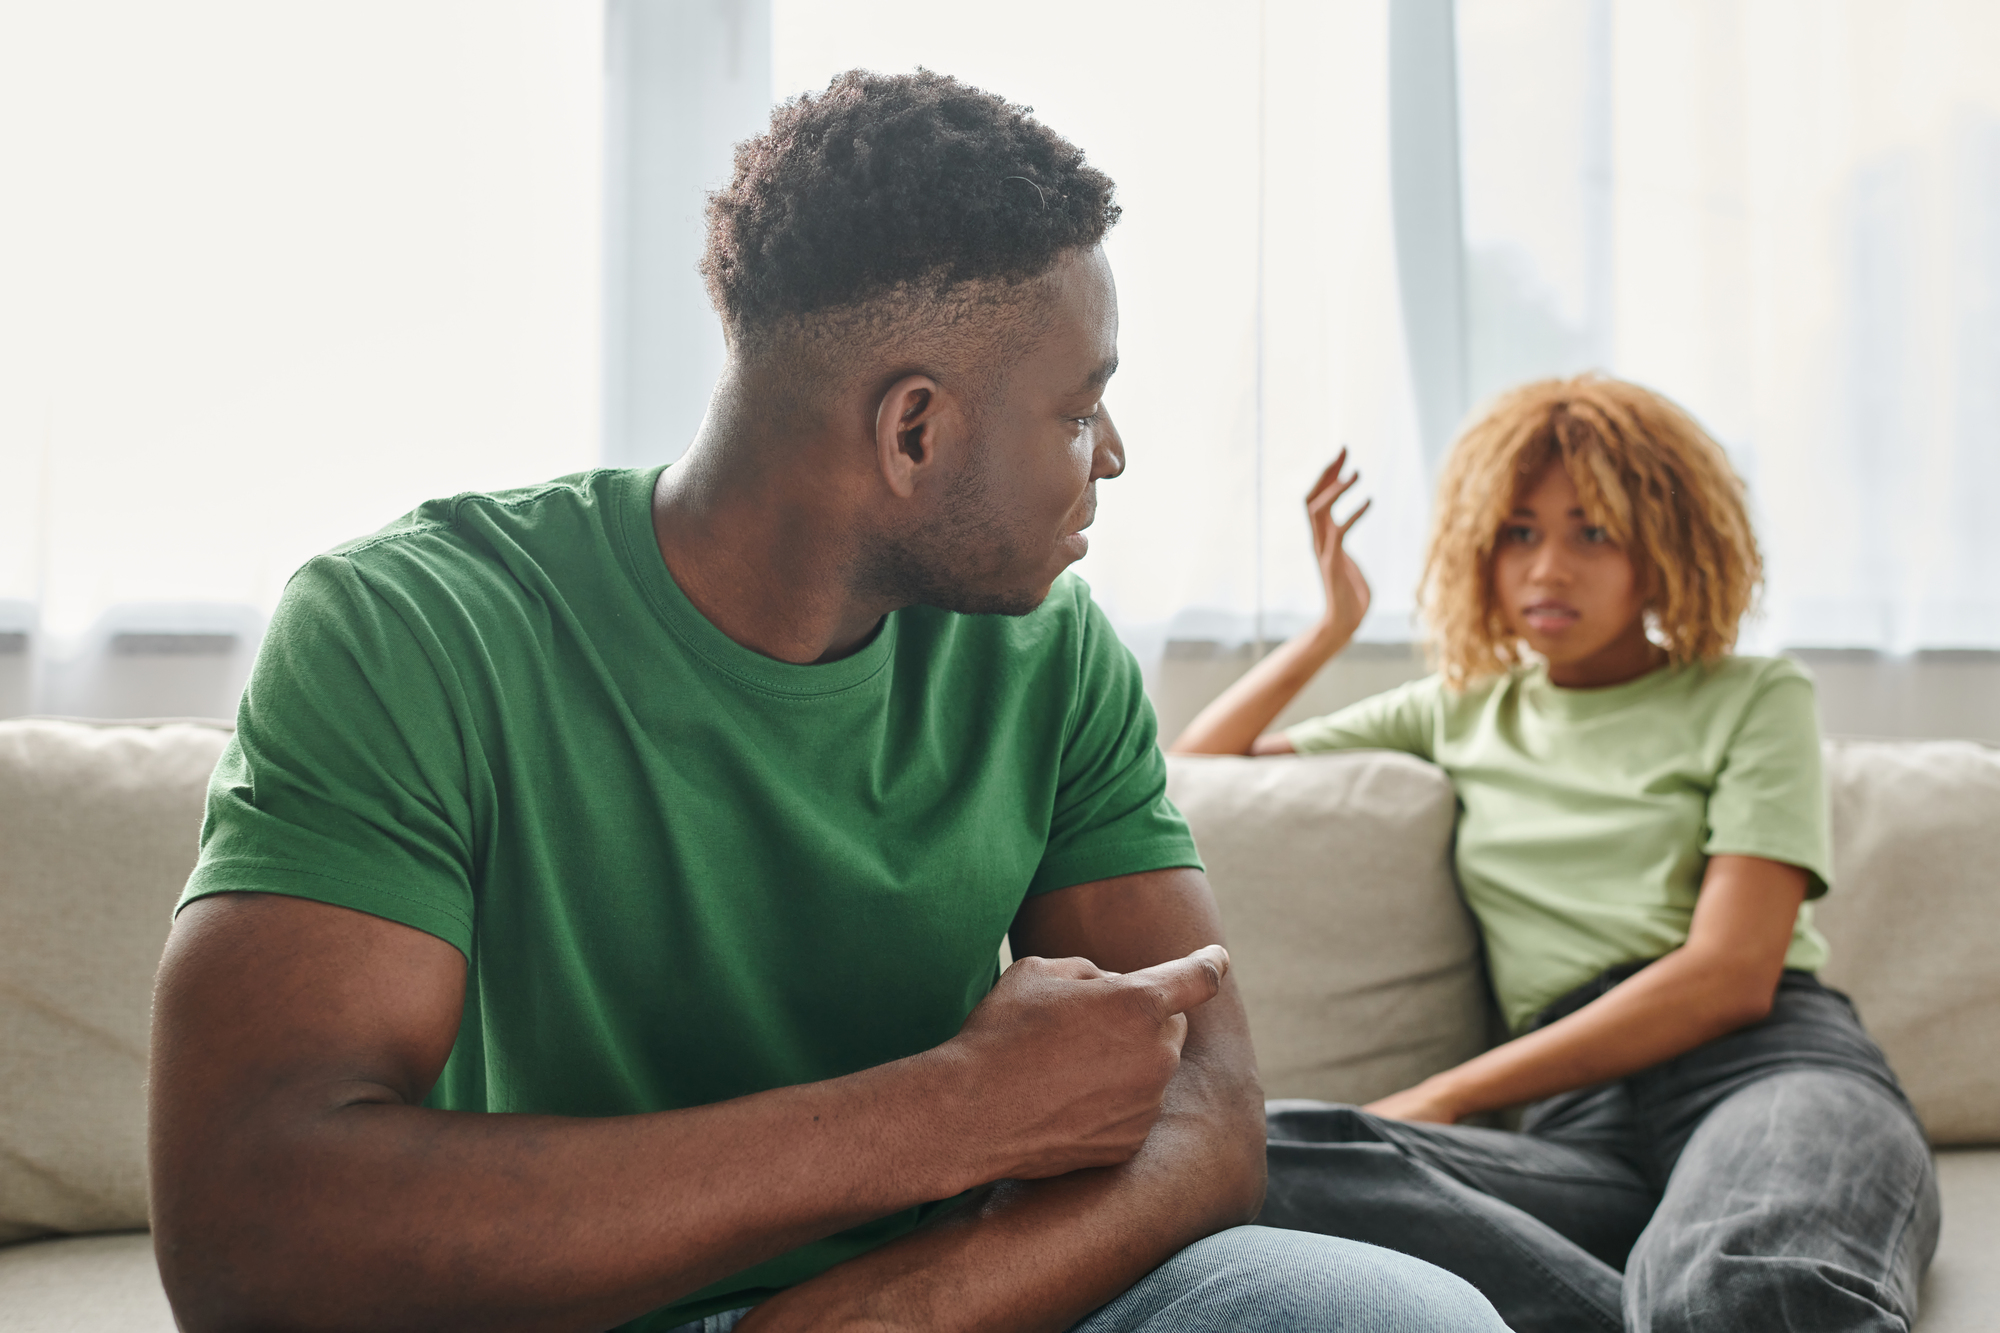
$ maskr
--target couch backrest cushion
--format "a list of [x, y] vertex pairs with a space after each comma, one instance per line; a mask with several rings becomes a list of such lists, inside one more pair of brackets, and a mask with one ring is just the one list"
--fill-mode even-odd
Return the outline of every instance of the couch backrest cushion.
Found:
[[2000, 752], [1970, 742], [1833, 740], [1825, 746], [1834, 843], [1834, 888], [1817, 908], [1817, 920], [1833, 951], [1822, 978], [1851, 994], [1864, 1022], [1890, 1059], [1936, 1144], [2000, 1143]]
[[[1448, 858], [1455, 801], [1440, 771], [1400, 755], [1354, 752], [1301, 759], [1169, 759], [1170, 792], [1190, 819], [1221, 905], [1269, 1095], [1358, 1102], [1410, 1083], [1479, 1050], [1487, 1033], [1475, 935], [1454, 891]], [[1835, 889], [1815, 910], [1833, 951], [1823, 978], [1851, 995], [1938, 1145], [2000, 1143], [2000, 752], [1970, 742], [1832, 740], [1825, 745], [1834, 841]]]
[[150, 993], [175, 901], [194, 863], [206, 781], [230, 733], [223, 724], [112, 725], [27, 719], [0, 721], [0, 1243], [46, 1232], [87, 1232], [147, 1225], [144, 1100]]
[[1290, 758], [1170, 757], [1169, 793], [1190, 821], [1218, 899], [1237, 978], [1246, 1002], [1266, 1095], [1361, 1103], [1404, 1087], [1481, 1051], [1488, 1032], [1488, 1007], [1476, 931], [1456, 892], [1449, 856], [1456, 804], [1451, 782], [1435, 767], [1399, 753], [1355, 752]]

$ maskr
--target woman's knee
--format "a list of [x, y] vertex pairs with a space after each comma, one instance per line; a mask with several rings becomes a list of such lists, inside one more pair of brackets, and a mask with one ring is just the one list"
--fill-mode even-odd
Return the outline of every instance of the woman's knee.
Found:
[[[1642, 1330], [1690, 1330], [1729, 1326], [1861, 1330], [1905, 1328], [1916, 1306], [1917, 1287], [1935, 1245], [1940, 1215], [1928, 1145], [1905, 1107], [1873, 1081], [1840, 1071], [1802, 1069], [1776, 1074], [1742, 1088], [1714, 1109], [1695, 1132], [1674, 1168], [1661, 1204], [1626, 1266], [1627, 1327]], [[1738, 1321], [1717, 1323], [1725, 1311]]]

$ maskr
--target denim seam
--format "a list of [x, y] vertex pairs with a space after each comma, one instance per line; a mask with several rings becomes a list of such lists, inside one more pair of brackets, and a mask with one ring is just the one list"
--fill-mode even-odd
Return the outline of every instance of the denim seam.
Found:
[[[1506, 1176], [1521, 1180], [1624, 1189], [1632, 1193], [1646, 1197], [1653, 1197], [1655, 1193], [1650, 1187], [1642, 1183], [1617, 1180], [1607, 1177], [1561, 1172], [1525, 1169], [1506, 1163], [1483, 1163], [1476, 1169], [1480, 1172]], [[1500, 1197], [1475, 1180], [1460, 1180], [1466, 1185], [1492, 1197]], [[1461, 1163], [1454, 1161], [1453, 1166], [1471, 1171]], [[1441, 1171], [1441, 1167], [1432, 1167]]]
[[[1909, 1234], [1909, 1230], [1924, 1196], [1921, 1173], [1894, 1232], [1892, 1242], [1885, 1248], [1881, 1274], [1876, 1279], [1876, 1285], [1886, 1291], [1895, 1292], [1900, 1305], [1903, 1294], [1897, 1287], [1894, 1280], [1898, 1273], [1906, 1269], [1902, 1261]], [[1907, 1321], [1914, 1325], [1918, 1311], [1914, 1308], [1899, 1311]], [[1919, 1284], [1923, 1275], [1919, 1272], [1916, 1276]], [[1912, 1296], [1919, 1295], [1913, 1291]]]
[[[1509, 1233], [1477, 1213], [1463, 1214], [1500, 1239], [1504, 1245], [1513, 1250], [1532, 1268], [1542, 1274], [1565, 1299], [1587, 1315], [1597, 1319], [1604, 1313], [1570, 1284], [1565, 1278]], [[1437, 1169], [1405, 1157], [1405, 1161], [1419, 1168], [1416, 1174], [1419, 1180], [1448, 1204], [1456, 1208], [1456, 1200], [1428, 1176]], [[1623, 1320], [1619, 1318], [1605, 1325], [1612, 1333], [1623, 1333]]]

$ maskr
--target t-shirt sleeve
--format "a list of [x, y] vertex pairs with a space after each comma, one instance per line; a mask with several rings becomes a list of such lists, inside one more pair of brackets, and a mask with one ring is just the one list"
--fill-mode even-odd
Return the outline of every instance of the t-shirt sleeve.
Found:
[[1758, 683], [1727, 747], [1708, 804], [1705, 855], [1754, 855], [1805, 869], [1811, 877], [1809, 898], [1825, 894], [1831, 879], [1829, 821], [1813, 683], [1794, 663], [1778, 658]]
[[1283, 732], [1299, 754], [1354, 749], [1381, 749], [1405, 752], [1430, 761], [1434, 757], [1439, 678], [1434, 676], [1411, 682], [1360, 701], [1334, 713], [1297, 723]]
[[239, 711], [238, 729], [210, 782], [199, 859], [179, 905], [217, 893], [254, 891], [310, 898], [391, 919], [437, 936], [470, 954], [473, 927], [472, 818], [464, 738], [438, 661], [411, 626], [412, 614], [373, 591], [345, 556], [319, 556], [293, 577], [271, 622]]
[[1062, 758], [1048, 842], [1028, 893], [1037, 894], [1116, 876], [1177, 867], [1203, 868], [1187, 824], [1166, 795], [1166, 766], [1157, 742], [1156, 720], [1136, 661], [1079, 582], [1076, 593], [1083, 610], [1078, 688]]

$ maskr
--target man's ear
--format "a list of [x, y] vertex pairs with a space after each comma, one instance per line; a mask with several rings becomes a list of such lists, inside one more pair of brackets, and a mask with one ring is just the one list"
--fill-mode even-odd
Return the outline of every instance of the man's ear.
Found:
[[883, 394], [878, 404], [875, 433], [878, 466], [892, 492], [901, 498], [911, 498], [923, 476], [937, 470], [940, 446], [958, 418], [949, 399], [932, 376], [913, 373], [893, 382]]

